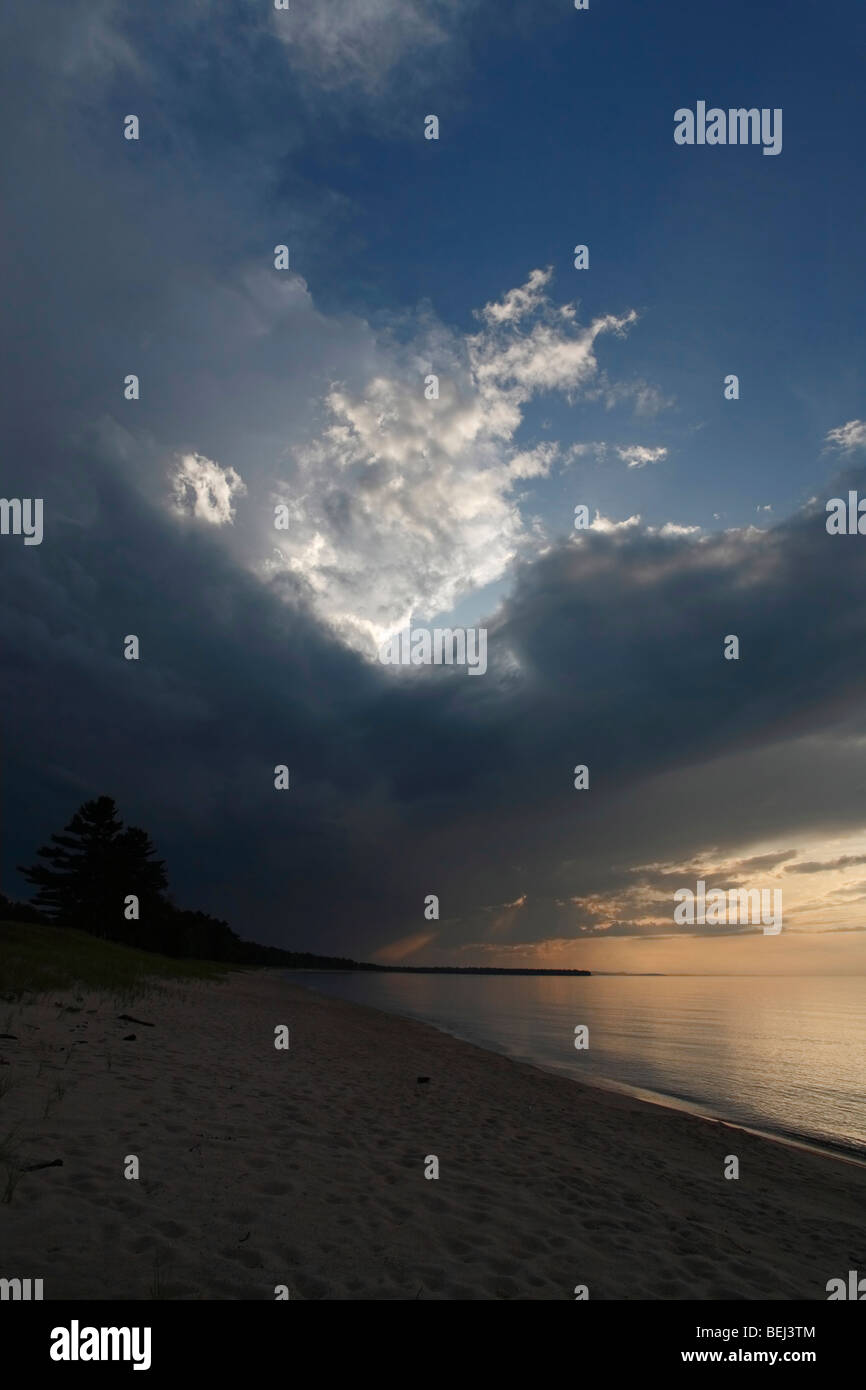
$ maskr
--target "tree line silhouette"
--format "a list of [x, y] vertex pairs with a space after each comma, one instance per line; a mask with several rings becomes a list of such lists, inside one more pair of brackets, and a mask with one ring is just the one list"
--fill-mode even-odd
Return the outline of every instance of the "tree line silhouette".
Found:
[[37, 890], [31, 904], [14, 903], [0, 894], [0, 919], [75, 928], [112, 941], [169, 956], [213, 960], [240, 964], [319, 968], [360, 968], [353, 960], [288, 951], [243, 940], [222, 920], [204, 912], [178, 908], [170, 896], [164, 861], [157, 858], [155, 846], [145, 830], [122, 824], [115, 801], [107, 795], [82, 803], [62, 832], [50, 835], [49, 843], [37, 849], [37, 864], [18, 869]]
[[54, 834], [36, 853], [39, 863], [18, 869], [37, 890], [31, 903], [14, 902], [0, 893], [0, 921], [74, 928], [128, 946], [173, 957], [203, 959], [240, 965], [277, 966], [299, 969], [346, 969], [383, 972], [490, 975], [590, 975], [589, 970], [387, 965], [265, 946], [239, 938], [226, 922], [203, 912], [177, 908], [170, 895], [164, 861], [158, 859], [151, 837], [141, 828], [123, 825], [113, 798], [102, 796], [82, 804], [61, 833]]

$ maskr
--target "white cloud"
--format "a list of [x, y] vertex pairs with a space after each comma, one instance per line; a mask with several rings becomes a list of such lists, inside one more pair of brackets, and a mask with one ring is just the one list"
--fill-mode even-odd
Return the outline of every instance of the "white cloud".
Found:
[[512, 289], [500, 301], [487, 304], [480, 312], [479, 317], [491, 325], [515, 322], [540, 306], [544, 297], [544, 290], [552, 276], [552, 269], [537, 269], [532, 272], [525, 286]]
[[538, 445], [531, 449], [518, 452], [512, 456], [508, 465], [509, 475], [514, 479], [527, 480], [533, 478], [548, 477], [554, 464], [563, 457], [558, 443], [547, 442]]
[[548, 300], [542, 299], [540, 307], [547, 312], [529, 333], [507, 335], [501, 331], [482, 332], [469, 340], [472, 369], [481, 389], [498, 392], [504, 397], [509, 388], [516, 403], [523, 403], [538, 391], [557, 390], [572, 393], [595, 378], [598, 368], [594, 352], [595, 340], [604, 333], [624, 334], [638, 318], [634, 310], [622, 316], [609, 315], [596, 318], [588, 327], [570, 332], [575, 316], [551, 310]]
[[827, 446], [836, 447], [845, 452], [850, 452], [858, 448], [866, 447], [866, 421], [852, 420], [842, 426], [829, 430], [825, 442]]
[[[686, 525], [669, 521], [663, 524], [658, 530], [658, 534], [665, 537], [671, 537], [673, 536], [682, 537], [701, 534], [702, 528], [698, 525]], [[647, 531], [654, 532], [656, 528], [649, 527]]]
[[216, 526], [231, 524], [234, 519], [234, 500], [247, 492], [246, 486], [238, 473], [231, 467], [224, 468], [204, 456], [193, 453], [180, 457], [172, 483], [174, 509], [180, 514], [194, 517]]
[[[616, 522], [597, 511], [589, 529], [605, 534], [613, 534], [634, 529], [640, 526], [641, 514], [633, 514], [624, 520]], [[669, 521], [658, 527], [647, 525], [644, 529], [646, 534], [667, 537], [684, 537], [701, 534], [702, 528], [697, 525], [686, 525]]]
[[[516, 556], [537, 549], [545, 539], [520, 513], [520, 484], [543, 477], [580, 451], [549, 442], [528, 447], [516, 442], [526, 403], [541, 391], [558, 390], [572, 396], [583, 392], [599, 375], [595, 347], [601, 335], [625, 332], [637, 315], [603, 316], [581, 327], [572, 306], [555, 307], [545, 294], [550, 272], [534, 271], [525, 284], [479, 314], [484, 326], [474, 334], [460, 336], [429, 320], [421, 329], [414, 351], [379, 345], [378, 368], [363, 387], [334, 383], [323, 402], [327, 422], [314, 440], [292, 450], [298, 473], [291, 485], [293, 519], [288, 531], [279, 533], [263, 569], [270, 577], [286, 570], [302, 582], [318, 615], [366, 651], [412, 619], [428, 620], [453, 608], [461, 598], [501, 578]], [[439, 399], [425, 399], [425, 377], [433, 371], [439, 378]], [[284, 500], [286, 490], [276, 489], [272, 500]]]
[[662, 446], [656, 447], [637, 445], [619, 446], [616, 450], [620, 458], [631, 468], [640, 468], [649, 463], [657, 462], [667, 457], [668, 449]]
[[594, 519], [591, 524], [590, 529], [609, 534], [636, 528], [640, 523], [640, 514], [634, 514], [620, 522], [614, 522], [597, 511]]

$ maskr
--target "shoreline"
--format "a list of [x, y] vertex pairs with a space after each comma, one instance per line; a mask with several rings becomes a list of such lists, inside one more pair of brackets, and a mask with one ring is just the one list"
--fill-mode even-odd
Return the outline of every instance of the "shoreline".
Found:
[[[11, 1006], [2, 1077], [13, 1082], [0, 1098], [0, 1138], [16, 1127], [22, 1168], [60, 1158], [63, 1166], [24, 1172], [0, 1213], [1, 1276], [44, 1278], [45, 1299], [273, 1300], [279, 1285], [301, 1300], [570, 1300], [584, 1284], [591, 1300], [825, 1300], [827, 1281], [866, 1265], [861, 1232], [866, 1173], [857, 1166], [589, 1084], [456, 1038], [428, 1023], [315, 993], [274, 971], [235, 974], [224, 982], [161, 986], [126, 1006], [106, 995], [55, 995]], [[290, 1028], [289, 1050], [274, 1049], [274, 1028]], [[741, 1165], [738, 1181], [723, 1178], [732, 1149]], [[130, 1155], [141, 1165], [137, 1180], [123, 1177]], [[439, 1178], [424, 1177], [435, 1155]]]
[[[355, 1000], [347, 1000], [302, 983], [298, 986], [325, 999], [334, 999], [396, 1019], [423, 1024], [446, 1036], [489, 1053], [561, 1078], [576, 1085], [628, 1097], [638, 1102], [689, 1115], [720, 1126], [788, 1147], [809, 1152], [866, 1169], [866, 1152], [827, 1140], [822, 1142], [809, 1134], [776, 1130], [727, 1118], [701, 1107], [700, 1103], [676, 1096], [599, 1077], [573, 1077], [566, 1068], [546, 1063], [467, 1036], [428, 1019], [422, 1019]], [[305, 971], [277, 972], [285, 977]]]

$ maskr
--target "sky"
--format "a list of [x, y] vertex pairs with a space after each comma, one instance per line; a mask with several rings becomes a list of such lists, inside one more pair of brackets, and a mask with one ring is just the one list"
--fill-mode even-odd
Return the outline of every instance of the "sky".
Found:
[[[856, 2], [702, 5], [641, 0], [540, 0], [292, 0], [287, 12], [264, 0], [49, 0], [0, 19], [4, 259], [0, 495], [44, 501], [42, 544], [0, 534], [0, 887], [27, 896], [19, 869], [86, 798], [106, 794], [154, 837], [178, 903], [224, 916], [242, 936], [291, 948], [386, 962], [722, 973], [863, 973], [866, 968], [866, 538], [827, 533], [827, 501], [866, 489], [866, 365], [862, 79], [866, 16]], [[674, 892], [707, 886], [782, 891], [783, 931], [675, 923]], [[675, 111], [698, 104], [782, 111], [782, 146], [676, 144]], [[485, 630], [488, 668], [383, 665], [380, 644], [405, 628], [460, 626]], [[139, 637], [139, 660], [123, 658], [127, 635]], [[289, 767], [289, 789], [275, 789], [276, 766]]]

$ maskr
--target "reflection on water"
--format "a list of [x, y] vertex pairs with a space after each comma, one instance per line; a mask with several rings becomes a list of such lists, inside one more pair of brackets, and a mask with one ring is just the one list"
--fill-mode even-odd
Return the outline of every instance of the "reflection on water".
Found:
[[[304, 972], [290, 975], [293, 981], [342, 998], [425, 1021], [464, 1039], [594, 1083], [612, 1084], [687, 1103], [706, 1114], [756, 1128], [866, 1153], [866, 978], [525, 977], [376, 974], [345, 972]], [[574, 1029], [580, 1023], [589, 1026], [589, 1050], [574, 1048]]]

